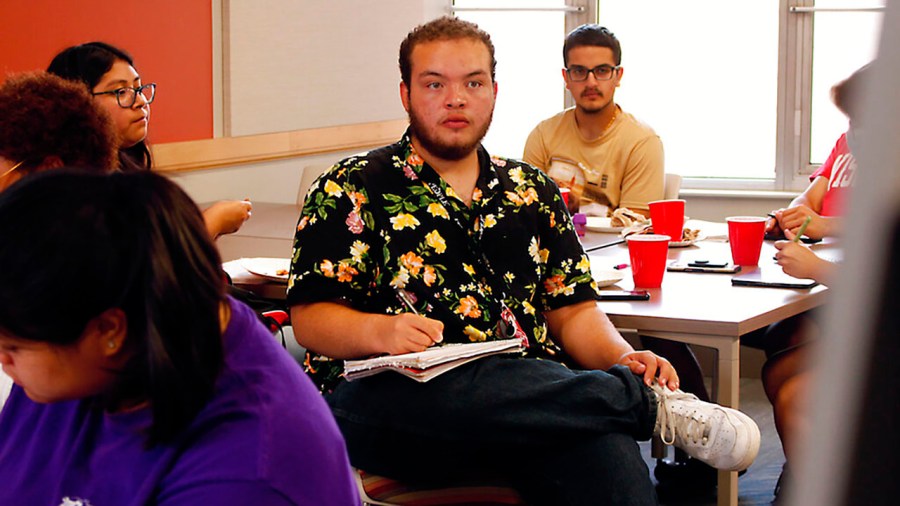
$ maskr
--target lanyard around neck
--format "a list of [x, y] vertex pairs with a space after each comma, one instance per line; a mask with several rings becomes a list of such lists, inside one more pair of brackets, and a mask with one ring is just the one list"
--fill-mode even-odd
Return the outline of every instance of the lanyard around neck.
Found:
[[[441, 204], [446, 208], [451, 219], [465, 235], [467, 248], [475, 260], [488, 276], [491, 281], [490, 286], [494, 289], [500, 289], [500, 301], [505, 300], [508, 286], [505, 280], [496, 273], [492, 267], [488, 258], [480, 244], [483, 238], [484, 226], [483, 217], [479, 211], [478, 218], [478, 227], [477, 236], [473, 236], [470, 232], [470, 228], [459, 218], [459, 214], [452, 205], [449, 198], [441, 185], [433, 181], [426, 181], [422, 179], [423, 183], [427, 186]], [[485, 203], [480, 201], [471, 209], [483, 208]], [[496, 284], [499, 279], [500, 283]]]
[[508, 282], [494, 271], [486, 254], [480, 246], [484, 230], [484, 219], [481, 211], [489, 204], [491, 199], [474, 201], [472, 209], [478, 209], [478, 229], [477, 238], [470, 233], [470, 228], [459, 217], [459, 213], [451, 203], [449, 198], [441, 185], [434, 181], [428, 181], [420, 177], [421, 180], [445, 209], [452, 220], [465, 236], [467, 248], [476, 262], [486, 275], [488, 279], [484, 279], [492, 290], [499, 289], [499, 308], [497, 326], [498, 335], [508, 338], [517, 338], [523, 343], [525, 347], [529, 347], [529, 340], [514, 314], [505, 303], [507, 290], [511, 291]]

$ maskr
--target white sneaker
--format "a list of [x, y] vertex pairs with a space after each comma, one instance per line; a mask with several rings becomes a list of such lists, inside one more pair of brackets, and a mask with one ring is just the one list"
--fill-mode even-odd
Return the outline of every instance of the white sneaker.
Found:
[[694, 395], [660, 386], [655, 381], [650, 387], [658, 396], [657, 419], [653, 435], [659, 435], [665, 444], [677, 446], [689, 455], [718, 469], [729, 471], [740, 471], [750, 466], [758, 454], [760, 439], [759, 428], [752, 419], [740, 411], [700, 400]]

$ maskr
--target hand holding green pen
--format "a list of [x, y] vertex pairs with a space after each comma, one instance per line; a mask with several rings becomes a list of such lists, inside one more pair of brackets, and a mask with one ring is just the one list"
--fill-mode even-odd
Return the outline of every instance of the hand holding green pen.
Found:
[[804, 234], [812, 219], [812, 216], [807, 216], [804, 221], [801, 225], [796, 234], [792, 240], [792, 242], [797, 243]]

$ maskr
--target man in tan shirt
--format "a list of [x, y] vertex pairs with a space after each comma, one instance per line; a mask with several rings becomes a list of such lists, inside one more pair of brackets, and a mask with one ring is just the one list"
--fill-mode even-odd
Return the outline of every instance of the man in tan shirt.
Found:
[[624, 71], [621, 65], [621, 50], [619, 42], [609, 30], [595, 24], [586, 24], [575, 29], [566, 38], [563, 50], [565, 67], [561, 74], [577, 105], [539, 123], [527, 138], [523, 160], [549, 173], [560, 186], [571, 188], [570, 210], [579, 209], [587, 214], [605, 215], [620, 207], [626, 207], [649, 216], [648, 202], [662, 199], [664, 188], [664, 160], [662, 143], [652, 128], [622, 110], [614, 101], [615, 90], [619, 85]]
[[[590, 215], [607, 216], [617, 209], [624, 207], [649, 217], [649, 202], [664, 199], [664, 156], [661, 140], [652, 128], [624, 111], [614, 101], [615, 90], [619, 87], [624, 71], [621, 65], [621, 46], [615, 35], [606, 28], [595, 24], [584, 24], [567, 35], [563, 50], [565, 68], [561, 71], [563, 79], [575, 102], [575, 106], [539, 123], [530, 134], [526, 142], [523, 160], [547, 172], [559, 185], [570, 189], [569, 210], [573, 213], [577, 211]], [[680, 495], [687, 491], [705, 491], [715, 486], [715, 470], [676, 451], [676, 462], [671, 464], [660, 459], [654, 472], [661, 485], [657, 493], [666, 496]], [[682, 343], [641, 336], [642, 346], [669, 359], [680, 373], [682, 389], [708, 401], [709, 397], [703, 382], [703, 374], [690, 348]]]

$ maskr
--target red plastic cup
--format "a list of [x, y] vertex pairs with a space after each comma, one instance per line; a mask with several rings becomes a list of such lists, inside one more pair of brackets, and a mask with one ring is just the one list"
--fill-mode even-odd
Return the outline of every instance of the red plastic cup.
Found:
[[676, 199], [649, 202], [649, 207], [653, 230], [655, 234], [670, 236], [672, 241], [677, 242], [681, 242], [683, 229], [685, 212], [685, 200]]
[[563, 199], [564, 203], [568, 209], [569, 204], [570, 192], [571, 192], [569, 188], [561, 187], [560, 186], [559, 190]]
[[745, 266], [757, 266], [765, 234], [765, 226], [766, 218], [750, 216], [727, 217], [729, 241], [734, 264]]
[[655, 234], [634, 234], [626, 238], [630, 258], [634, 284], [636, 287], [649, 288], [660, 288], [666, 268], [668, 247], [671, 236]]

